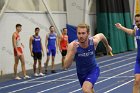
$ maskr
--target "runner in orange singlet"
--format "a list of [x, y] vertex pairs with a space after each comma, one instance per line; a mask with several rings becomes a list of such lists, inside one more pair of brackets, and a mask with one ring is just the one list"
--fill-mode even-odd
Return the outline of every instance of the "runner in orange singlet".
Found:
[[20, 39], [19, 31], [20, 33], [22, 29], [21, 27], [23, 26], [21, 24], [17, 24], [16, 26], [16, 30], [13, 34], [12, 37], [12, 41], [14, 53], [15, 62], [14, 67], [14, 71], [15, 79], [20, 80], [21, 79], [17, 74], [17, 68], [19, 60], [21, 61], [22, 72], [24, 76], [24, 79], [30, 78], [27, 74], [26, 76], [25, 63], [24, 56], [22, 48], [24, 47], [21, 42]]
[[64, 28], [63, 27], [62, 36], [60, 36], [60, 37], [59, 41], [60, 39], [59, 44], [59, 48], [62, 55], [62, 66], [63, 70], [67, 70], [64, 68], [64, 60], [67, 53], [68, 39], [67, 30], [68, 29]]

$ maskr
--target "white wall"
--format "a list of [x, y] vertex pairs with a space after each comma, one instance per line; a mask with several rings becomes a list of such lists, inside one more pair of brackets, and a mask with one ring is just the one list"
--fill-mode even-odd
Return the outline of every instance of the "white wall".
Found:
[[[45, 45], [45, 36], [48, 32], [48, 29], [50, 25], [47, 15], [48, 14], [46, 14], [42, 12], [26, 12], [18, 13], [18, 12], [17, 8], [13, 8], [12, 5], [13, 7], [15, 3], [11, 3], [10, 7], [12, 7], [12, 10], [9, 10], [14, 12], [8, 12], [4, 13], [4, 14], [0, 21], [0, 61], [0, 70], [4, 70], [3, 71], [4, 74], [13, 73], [14, 58], [13, 53], [12, 42], [11, 38], [12, 34], [15, 30], [15, 24], [20, 23], [23, 25], [21, 34], [21, 38], [25, 47], [24, 51], [26, 63], [26, 68], [28, 69], [32, 69], [33, 60], [31, 56], [30, 57], [29, 46], [29, 37], [34, 34], [34, 28], [36, 27], [40, 27], [41, 30], [40, 33], [41, 36], [43, 41], [43, 45]], [[55, 18], [56, 23], [60, 29], [64, 28], [67, 22], [67, 13], [65, 12], [53, 12], [54, 20]], [[89, 17], [88, 20], [87, 24], [89, 24], [91, 29], [91, 35], [93, 35], [96, 28], [96, 18], [95, 7], [92, 7], [91, 12], [88, 17]], [[61, 55], [59, 52], [56, 56], [56, 64], [60, 63], [61, 61]], [[70, 11], [72, 11], [77, 7], [79, 7], [80, 3], [76, 3], [76, 5], [73, 5], [74, 9]], [[78, 23], [75, 17], [73, 17], [72, 20], [74, 20], [75, 24], [77, 25]], [[46, 54], [45, 57], [43, 57], [42, 63], [44, 63], [46, 59]], [[49, 0], [49, 5], [54, 4], [53, 1]], [[21, 68], [19, 64], [18, 70], [21, 71]], [[53, 10], [58, 9], [58, 6], [56, 6]], [[33, 5], [32, 8], [28, 7], [29, 8], [32, 10], [34, 10]], [[27, 10], [23, 8], [18, 10]], [[31, 2], [29, 1], [30, 3], [27, 5], [32, 5]], [[21, 3], [18, 5], [16, 5], [16, 7], [19, 6], [21, 7], [20, 5]], [[94, 5], [96, 0], [94, 0], [93, 6]], [[130, 7], [132, 8], [132, 4]], [[76, 0], [75, 0], [76, 2], [78, 1]], [[72, 0], [71, 3], [73, 3]], [[45, 9], [43, 8], [42, 8], [43, 10]], [[70, 4], [69, 7], [71, 6]], [[61, 1], [63, 0], [59, 0]], [[23, 7], [25, 6], [21, 6]], [[74, 12], [73, 14], [75, 14]], [[27, 0], [26, 1], [27, 3]]]
[[[9, 0], [8, 9], [8, 10], [15, 9], [21, 11], [46, 11], [45, 7], [42, 1], [43, 0]], [[65, 9], [64, 8], [64, 4], [63, 0], [46, 0], [49, 6], [52, 11], [64, 11]]]
[[[25, 57], [26, 63], [26, 69], [32, 69], [33, 60], [31, 56], [30, 57], [29, 46], [29, 37], [34, 34], [34, 28], [36, 27], [40, 27], [41, 31], [40, 30], [40, 35], [42, 38], [42, 42], [45, 47], [45, 37], [48, 32], [48, 29], [50, 25], [49, 21], [46, 14], [44, 13], [34, 12], [32, 13], [28, 12], [24, 13], [20, 13], [6, 12], [3, 16], [0, 21], [0, 43], [1, 41], [0, 46], [0, 70], [3, 70], [3, 74], [13, 73], [14, 58], [12, 44], [12, 39], [11, 41], [12, 34], [15, 30], [15, 24], [19, 23], [23, 25], [22, 30], [21, 34], [20, 32], [21, 38], [21, 39], [25, 47], [24, 50]], [[66, 13], [60, 12], [62, 13], [56, 12], [52, 14], [53, 15], [56, 21], [56, 23], [61, 29], [65, 27], [66, 23]], [[88, 22], [91, 27], [91, 31], [93, 32], [96, 27], [95, 22], [95, 14], [90, 14], [89, 17], [89, 22]], [[61, 56], [60, 51], [56, 56], [56, 64], [60, 63], [61, 61]], [[46, 59], [46, 49], [45, 52], [45, 57], [43, 57], [42, 63], [44, 63]], [[19, 71], [21, 71], [21, 67], [19, 63], [18, 70]]]
[[[3, 71], [4, 74], [13, 73], [14, 58], [12, 44], [12, 39], [11, 41], [12, 34], [15, 30], [15, 24], [19, 23], [23, 25], [22, 30], [21, 34], [20, 32], [21, 38], [21, 39], [25, 47], [24, 50], [26, 64], [26, 68], [28, 69], [32, 69], [33, 60], [31, 56], [30, 57], [29, 46], [29, 37], [34, 34], [34, 28], [36, 27], [40, 27], [41, 31], [40, 30], [40, 35], [42, 38], [43, 45], [45, 46], [45, 37], [48, 32], [49, 25], [50, 26], [48, 18], [47, 20], [47, 15], [44, 13], [13, 13], [7, 12], [6, 14], [5, 12], [0, 22], [0, 56], [0, 70], [4, 70]], [[64, 13], [57, 14], [59, 13], [55, 14], [53, 14], [57, 22], [56, 22], [59, 27], [60, 28], [61, 28], [65, 27], [66, 21], [66, 14]], [[56, 64], [60, 63], [61, 61], [60, 62], [61, 56], [59, 52], [56, 57]], [[42, 63], [44, 63], [46, 59], [46, 54], [43, 58]], [[19, 65], [18, 70], [21, 71], [21, 67], [19, 63]], [[46, 53], [46, 51], [44, 52]]]
[[84, 10], [85, 12], [84, 6], [85, 8], [85, 1], [83, 0], [66, 0], [67, 15], [68, 24], [75, 25], [76, 27], [79, 23], [83, 23], [84, 21], [85, 14]]
[[90, 27], [92, 37], [94, 34], [95, 36], [95, 29], [97, 28], [96, 21], [96, 13], [91, 13], [90, 15], [89, 13], [89, 17], [88, 20], [89, 18], [88, 23]]
[[5, 2], [4, 0], [0, 0], [0, 10], [1, 10]]

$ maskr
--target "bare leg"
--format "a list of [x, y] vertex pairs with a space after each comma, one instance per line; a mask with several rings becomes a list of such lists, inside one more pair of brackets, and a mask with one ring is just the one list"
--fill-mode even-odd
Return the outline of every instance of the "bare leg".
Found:
[[64, 66], [64, 64], [65, 56], [62, 56], [62, 68], [65, 69]]
[[55, 70], [55, 63], [54, 65], [55, 56], [52, 56], [52, 65], [51, 70]]
[[42, 72], [41, 60], [38, 60], [38, 65], [39, 73], [43, 73]]
[[36, 68], [37, 60], [34, 60], [33, 68], [34, 72], [35, 74], [36, 72]]
[[136, 74], [135, 77], [133, 88], [133, 93], [140, 93], [140, 74]]
[[25, 65], [24, 55], [23, 54], [18, 58], [20, 58], [22, 70], [23, 75], [26, 76], [26, 72]]
[[14, 76], [17, 77], [17, 68], [19, 60], [19, 57], [17, 56], [15, 56], [15, 60], [14, 69]]
[[85, 81], [83, 84], [82, 89], [84, 93], [94, 93], [94, 91], [92, 83], [88, 82], [90, 81]]
[[50, 56], [47, 56], [47, 59], [45, 65], [45, 70], [47, 70], [48, 65], [50, 58]]

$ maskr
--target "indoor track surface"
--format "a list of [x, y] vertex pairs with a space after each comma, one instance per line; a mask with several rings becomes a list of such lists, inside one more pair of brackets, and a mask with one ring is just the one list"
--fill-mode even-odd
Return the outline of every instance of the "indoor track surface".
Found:
[[[97, 58], [97, 63], [99, 64], [100, 70], [100, 76], [94, 87], [95, 91], [95, 93], [132, 93], [132, 90], [134, 78], [134, 67], [136, 56], [136, 51], [131, 51], [123, 53], [114, 55], [113, 57], [108, 56]], [[0, 83], [0, 93], [82, 93], [80, 85], [76, 75], [76, 70], [75, 65], [71, 65], [73, 66], [68, 70], [67, 71], [57, 70], [57, 73], [53, 74], [49, 73], [43, 77], [34, 77], [33, 75], [31, 79], [30, 79], [24, 80], [24, 79], [17, 81], [19, 80], [11, 80], [4, 82]]]

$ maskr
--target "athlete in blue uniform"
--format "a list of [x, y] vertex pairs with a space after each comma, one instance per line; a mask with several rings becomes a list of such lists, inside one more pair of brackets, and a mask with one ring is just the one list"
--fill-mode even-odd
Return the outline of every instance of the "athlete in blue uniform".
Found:
[[133, 93], [140, 93], [140, 14], [136, 14], [135, 17], [135, 22], [136, 26], [135, 29], [129, 29], [123, 26], [119, 23], [117, 23], [115, 24], [117, 28], [127, 33], [127, 34], [135, 36], [137, 41], [137, 47], [138, 45], [137, 50], [137, 54], [135, 66], [134, 70], [135, 78], [134, 84], [133, 87]]
[[83, 91], [85, 93], [94, 93], [93, 87], [99, 76], [100, 72], [100, 70], [96, 62], [95, 57], [95, 51], [97, 46], [100, 41], [102, 41], [106, 47], [108, 53], [112, 51], [112, 49], [109, 45], [107, 40], [105, 36], [101, 33], [89, 38], [89, 26], [85, 24], [79, 24], [77, 28], [77, 34], [78, 40], [75, 40], [68, 45], [68, 51], [65, 60], [65, 68], [69, 68], [74, 60], [76, 61], [77, 75]]
[[45, 44], [47, 52], [47, 59], [45, 64], [44, 65], [45, 69], [45, 73], [47, 74], [47, 70], [48, 64], [50, 57], [51, 54], [52, 56], [52, 64], [51, 71], [52, 73], [56, 73], [54, 63], [54, 61], [57, 49], [59, 48], [57, 48], [58, 46], [58, 40], [57, 36], [55, 32], [54, 26], [50, 26], [49, 31], [50, 29], [50, 33], [47, 35], [46, 36]]
[[[35, 28], [35, 35], [34, 35], [30, 37], [30, 43], [29, 41], [31, 56], [33, 57], [34, 61], [33, 68], [35, 77], [36, 76], [44, 76], [44, 74], [42, 72], [41, 62], [42, 56], [42, 52], [44, 56], [44, 53], [41, 41], [41, 36], [40, 38], [39, 33], [40, 29], [39, 28]], [[38, 66], [39, 71], [39, 75], [37, 74], [36, 69], [37, 60], [38, 60], [39, 68]]]

